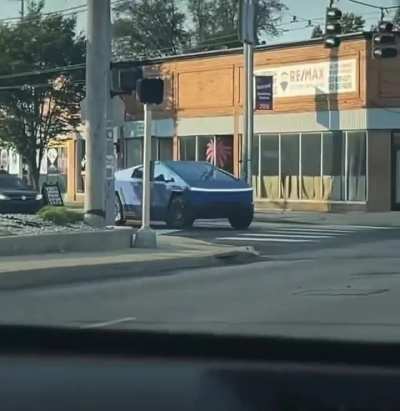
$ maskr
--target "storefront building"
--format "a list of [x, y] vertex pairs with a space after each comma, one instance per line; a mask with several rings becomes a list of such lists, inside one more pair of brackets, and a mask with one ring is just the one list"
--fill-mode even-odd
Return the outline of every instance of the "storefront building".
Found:
[[[321, 39], [283, 45], [258, 47], [255, 56], [255, 75], [274, 75], [274, 98], [273, 111], [255, 111], [253, 150], [253, 183], [258, 207], [312, 210], [359, 210], [384, 211], [400, 207], [400, 77], [397, 73], [400, 59], [376, 60], [371, 57], [371, 40], [369, 34], [356, 34], [343, 37], [340, 48], [331, 50], [325, 48]], [[146, 76], [161, 76], [165, 81], [165, 102], [153, 112], [153, 159], [209, 161], [239, 177], [241, 168], [243, 123], [243, 59], [241, 50], [223, 50], [150, 61], [144, 67]], [[131, 97], [124, 97], [124, 121], [118, 130], [121, 149], [119, 163], [120, 167], [129, 167], [141, 163], [143, 130], [143, 114], [141, 106]]]

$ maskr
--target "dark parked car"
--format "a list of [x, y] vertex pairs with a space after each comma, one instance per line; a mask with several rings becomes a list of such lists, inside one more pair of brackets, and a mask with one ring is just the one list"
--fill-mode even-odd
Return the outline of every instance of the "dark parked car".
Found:
[[34, 213], [40, 209], [43, 204], [42, 195], [36, 191], [24, 184], [22, 180], [16, 176], [4, 174], [0, 174], [0, 213]]
[[[247, 229], [253, 220], [253, 190], [245, 182], [222, 170], [206, 162], [180, 161], [158, 161], [154, 163], [151, 187], [151, 218], [155, 221], [165, 221], [169, 226], [177, 228], [188, 227], [192, 225], [195, 219], [206, 219], [227, 218], [234, 229]], [[116, 172], [116, 194], [115, 198], [116, 214], [116, 223], [121, 224], [128, 218], [141, 218], [142, 208], [142, 165]]]

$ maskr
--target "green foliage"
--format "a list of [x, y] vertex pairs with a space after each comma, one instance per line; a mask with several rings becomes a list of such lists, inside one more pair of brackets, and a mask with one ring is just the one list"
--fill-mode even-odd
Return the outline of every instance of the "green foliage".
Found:
[[341, 20], [342, 29], [342, 33], [345, 34], [359, 32], [364, 30], [364, 27], [366, 22], [364, 18], [362, 16], [356, 15], [353, 13], [344, 13]]
[[320, 25], [316, 25], [313, 29], [311, 36], [311, 38], [320, 38], [324, 36], [324, 33]]
[[118, 5], [114, 10], [116, 17], [113, 24], [113, 30], [114, 48], [116, 51], [116, 57], [124, 58], [128, 56], [132, 58], [164, 56], [176, 54], [188, 45], [189, 35], [184, 27], [186, 15], [178, 9], [178, 0], [129, 0]]
[[0, 24], [0, 143], [13, 147], [20, 153], [27, 164], [32, 185], [38, 187], [40, 162], [49, 142], [58, 136], [74, 130], [80, 122], [80, 102], [83, 97], [83, 71], [66, 72], [62, 75], [58, 72], [49, 74], [3, 77], [1, 76], [36, 71], [47, 71], [54, 68], [83, 63], [85, 58], [85, 41], [82, 35], [75, 35], [76, 18], [53, 14], [43, 17], [44, 1], [30, 1], [28, 12], [24, 19], [14, 25]]
[[[128, 0], [115, 7], [114, 11], [116, 15], [113, 25], [114, 51], [117, 58], [140, 58], [173, 55], [189, 50], [203, 50], [229, 48], [241, 46], [238, 35], [240, 13], [238, 0]], [[258, 42], [267, 35], [276, 36], [280, 33], [277, 26], [286, 7], [280, 0], [257, 0], [256, 23]]]
[[57, 207], [47, 206], [39, 210], [37, 214], [45, 221], [50, 221], [57, 225], [65, 225], [77, 223], [83, 221], [83, 213], [65, 208], [66, 207]]
[[[188, 7], [193, 23], [192, 38], [194, 43], [202, 49], [205, 45], [209, 45], [213, 48], [234, 47], [240, 45], [238, 38], [240, 13], [238, 0], [188, 0]], [[256, 4], [256, 26], [257, 42], [260, 43], [262, 38], [266, 36], [278, 36], [280, 33], [277, 25], [281, 19], [283, 11], [286, 11], [286, 6], [279, 0], [259, 0]]]

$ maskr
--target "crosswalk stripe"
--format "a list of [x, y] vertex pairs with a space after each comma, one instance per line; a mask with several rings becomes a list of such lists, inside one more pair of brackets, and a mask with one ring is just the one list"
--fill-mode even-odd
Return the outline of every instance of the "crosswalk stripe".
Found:
[[355, 231], [348, 230], [344, 231], [340, 230], [334, 230], [329, 231], [325, 230], [316, 230], [298, 229], [294, 230], [286, 229], [272, 228], [268, 228], [266, 231], [269, 233], [277, 232], [281, 233], [292, 234], [303, 234], [307, 233], [319, 235], [335, 236], [342, 235], [350, 233], [352, 233]]
[[320, 231], [327, 232], [352, 232], [355, 230], [353, 229], [324, 228], [306, 227], [285, 227], [274, 225], [267, 227], [270, 229], [275, 229], [285, 231], [305, 231], [322, 232]]
[[[268, 238], [272, 237], [275, 238], [279, 237], [288, 238], [303, 238], [308, 239], [306, 238], [313, 239], [330, 239], [334, 236], [321, 235], [309, 234], [304, 235], [298, 234], [273, 234], [270, 233], [266, 234], [245, 234], [245, 236], [253, 237]], [[240, 235], [244, 236], [244, 233]]]
[[224, 241], [239, 241], [246, 242], [244, 241], [265, 242], [272, 242], [291, 243], [315, 242], [314, 241], [316, 240], [301, 239], [281, 238], [267, 238], [247, 237], [220, 237], [215, 240]]
[[381, 226], [372, 226], [352, 225], [318, 225], [319, 228], [329, 229], [333, 229], [354, 230], [361, 230], [359, 231], [366, 230], [389, 230], [393, 229], [393, 227]]

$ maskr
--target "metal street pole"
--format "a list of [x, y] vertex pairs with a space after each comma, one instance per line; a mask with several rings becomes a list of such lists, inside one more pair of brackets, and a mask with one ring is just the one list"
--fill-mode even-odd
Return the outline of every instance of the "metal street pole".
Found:
[[151, 229], [150, 225], [151, 195], [151, 161], [152, 127], [152, 113], [149, 104], [144, 104], [144, 133], [143, 156], [143, 169], [142, 192], [142, 225], [135, 236], [135, 247], [140, 248], [157, 248], [157, 237], [155, 232]]
[[245, 162], [244, 166], [245, 170], [245, 177], [247, 182], [251, 187], [252, 183], [252, 152], [254, 129], [254, 87], [253, 83], [254, 73], [254, 52], [252, 44], [246, 42], [244, 45], [245, 71], [244, 69], [245, 85], [245, 102], [244, 125], [245, 152], [244, 155]]
[[241, 27], [240, 34], [243, 42], [244, 64], [244, 96], [243, 133], [242, 144], [243, 148], [242, 153], [242, 175], [250, 186], [252, 185], [252, 151], [254, 128], [254, 91], [253, 87], [254, 69], [254, 53], [253, 46], [256, 40], [255, 17], [256, 0], [241, 0], [240, 8], [241, 16]]
[[87, 0], [88, 9], [87, 26], [87, 48], [86, 71], [86, 109], [87, 113], [86, 124], [87, 155], [85, 205], [85, 221], [92, 226], [102, 227], [106, 224], [105, 201], [106, 159], [106, 125], [107, 99], [110, 91], [108, 81], [110, 68], [108, 43], [109, 39], [110, 11], [110, 0]]
[[108, 73], [107, 111], [106, 118], [107, 122], [106, 141], [106, 168], [105, 191], [105, 201], [106, 225], [110, 226], [115, 224], [115, 186], [114, 175], [116, 166], [114, 144], [114, 131], [112, 97], [111, 98], [112, 80], [111, 66], [112, 56], [112, 43], [111, 38], [112, 38], [111, 15], [111, 7], [107, 7], [107, 21], [111, 22], [107, 26], [107, 40], [108, 62], [109, 66]]

